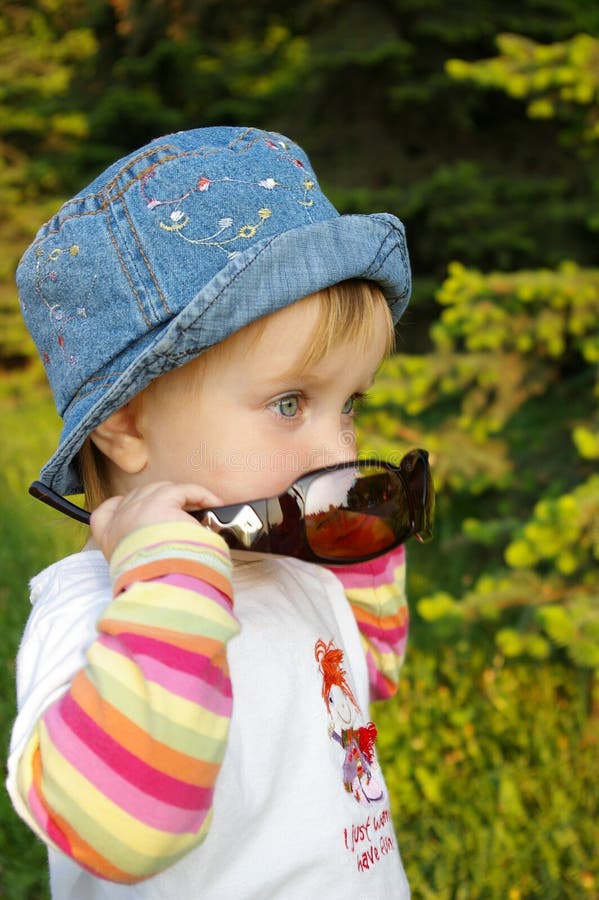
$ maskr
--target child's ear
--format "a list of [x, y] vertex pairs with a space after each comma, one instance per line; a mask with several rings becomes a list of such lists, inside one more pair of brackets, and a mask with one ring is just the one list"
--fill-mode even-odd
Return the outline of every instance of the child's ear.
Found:
[[137, 406], [133, 400], [115, 412], [91, 433], [91, 439], [98, 449], [116, 466], [122, 471], [128, 474], [137, 474], [145, 468], [148, 460], [146, 443], [138, 428], [137, 417]]

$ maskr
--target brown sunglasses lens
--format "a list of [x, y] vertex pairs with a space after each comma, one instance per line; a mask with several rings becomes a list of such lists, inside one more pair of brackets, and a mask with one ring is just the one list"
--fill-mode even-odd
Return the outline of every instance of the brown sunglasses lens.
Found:
[[307, 541], [312, 551], [320, 558], [332, 561], [350, 557], [356, 559], [367, 558], [385, 551], [407, 537], [411, 529], [409, 506], [401, 479], [386, 468], [373, 465], [325, 473], [311, 484], [306, 495], [305, 525]]

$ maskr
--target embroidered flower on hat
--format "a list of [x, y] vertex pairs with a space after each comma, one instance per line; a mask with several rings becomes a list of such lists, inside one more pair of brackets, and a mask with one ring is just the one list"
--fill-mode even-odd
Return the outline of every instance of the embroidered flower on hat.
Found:
[[[56, 359], [54, 352], [57, 345], [60, 351], [59, 358], [74, 367], [79, 359], [72, 353], [67, 354], [67, 340], [65, 326], [74, 321], [88, 318], [86, 306], [78, 305], [70, 311], [63, 310], [60, 280], [64, 276], [69, 265], [73, 263], [80, 253], [80, 245], [73, 243], [66, 247], [55, 246], [46, 255], [41, 247], [37, 248], [35, 254], [35, 293], [47, 311], [51, 326], [46, 347], [41, 352], [42, 361], [49, 367]], [[25, 305], [22, 300], [23, 310]]]
[[257, 221], [242, 224], [237, 229], [236, 233], [230, 237], [224, 237], [225, 233], [234, 226], [234, 218], [230, 216], [222, 217], [218, 220], [216, 232], [200, 238], [189, 237], [181, 232], [192, 222], [191, 217], [178, 210], [173, 211], [170, 216], [171, 224], [160, 221], [160, 228], [167, 232], [174, 233], [187, 243], [199, 246], [207, 246], [214, 247], [226, 253], [231, 258], [239, 254], [238, 248], [231, 249], [229, 245], [241, 240], [248, 240], [256, 236], [258, 229], [272, 216], [272, 210], [268, 208], [261, 208], [257, 210]]

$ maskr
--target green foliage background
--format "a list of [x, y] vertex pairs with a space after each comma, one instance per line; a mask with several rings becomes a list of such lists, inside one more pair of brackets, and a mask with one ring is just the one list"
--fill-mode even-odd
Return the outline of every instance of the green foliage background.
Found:
[[[21, 323], [13, 278], [18, 257], [43, 219], [112, 160], [162, 132], [212, 123], [256, 124], [291, 135], [308, 150], [325, 189], [342, 212], [391, 210], [406, 222], [415, 278], [415, 298], [398, 331], [398, 353], [387, 362], [360, 415], [363, 451], [395, 457], [411, 445], [429, 448], [439, 495], [435, 542], [410, 552], [413, 639], [399, 698], [376, 711], [398, 834], [415, 898], [448, 899], [599, 898], [598, 827], [599, 701], [599, 262], [599, 7], [595, 0], [514, 0], [448, 4], [437, 0], [299, 0], [295, 3], [200, 0], [42, 0], [20, 3], [0, 0], [0, 409], [3, 424], [0, 448], [0, 613], [2, 624], [0, 727], [6, 747], [14, 708], [14, 655], [27, 613], [26, 579], [42, 566], [80, 545], [82, 534], [26, 499], [25, 489], [54, 443], [58, 427], [39, 363]], [[47, 897], [44, 853], [0, 797], [0, 897], [22, 900]]]

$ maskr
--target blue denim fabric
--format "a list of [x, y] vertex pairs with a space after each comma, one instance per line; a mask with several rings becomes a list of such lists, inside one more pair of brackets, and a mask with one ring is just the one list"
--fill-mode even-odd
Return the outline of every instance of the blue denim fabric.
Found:
[[39, 477], [60, 493], [77, 493], [82, 487], [73, 461], [85, 438], [97, 425], [162, 373], [184, 363], [252, 321], [327, 286], [355, 276], [377, 281], [386, 296], [396, 322], [410, 299], [410, 269], [402, 222], [390, 214], [340, 216], [320, 189], [306, 154], [287, 137], [250, 128], [214, 127], [167, 135], [115, 163], [43, 226], [19, 263], [17, 279], [23, 315], [44, 363], [64, 427], [58, 448]]

